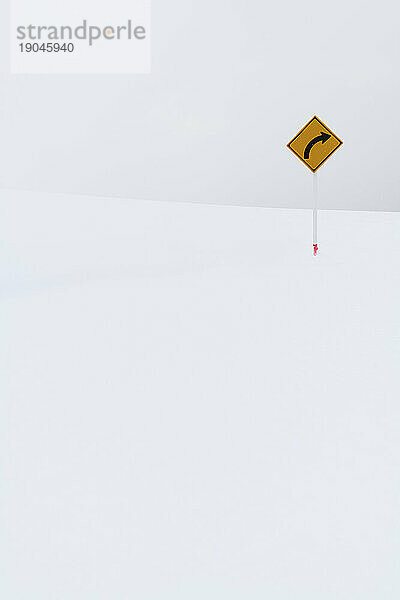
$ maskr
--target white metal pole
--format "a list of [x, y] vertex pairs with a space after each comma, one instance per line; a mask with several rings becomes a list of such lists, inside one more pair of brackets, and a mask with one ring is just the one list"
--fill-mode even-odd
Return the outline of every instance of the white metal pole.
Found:
[[318, 178], [316, 172], [313, 176], [313, 240], [314, 256], [316, 256], [318, 251]]

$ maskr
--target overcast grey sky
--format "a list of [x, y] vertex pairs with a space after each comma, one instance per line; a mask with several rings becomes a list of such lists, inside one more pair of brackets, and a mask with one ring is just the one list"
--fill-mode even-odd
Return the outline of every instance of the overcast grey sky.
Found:
[[[177, 0], [152, 0], [152, 27], [153, 69], [150, 75], [87, 75], [25, 76], [8, 74], [7, 51], [2, 60], [1, 157], [4, 187], [169, 200], [293, 207], [311, 206], [312, 173], [286, 148], [286, 144], [315, 113], [345, 142], [320, 170], [321, 207], [372, 210], [400, 210], [398, 157], [400, 148], [398, 3], [393, 0], [370, 3], [359, 0], [266, 2], [262, 0], [203, 0], [194, 4]], [[8, 47], [7, 34], [2, 24], [4, 50]]]

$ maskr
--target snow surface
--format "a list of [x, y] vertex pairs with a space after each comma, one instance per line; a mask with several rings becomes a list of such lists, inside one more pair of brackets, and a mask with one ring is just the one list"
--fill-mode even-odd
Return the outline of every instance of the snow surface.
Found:
[[1, 597], [8, 600], [222, 600], [392, 600], [400, 597], [400, 410], [399, 397], [400, 213], [320, 212], [318, 258], [312, 256], [311, 211], [191, 205], [3, 192], [0, 204], [1, 360], [1, 546], [2, 560]]

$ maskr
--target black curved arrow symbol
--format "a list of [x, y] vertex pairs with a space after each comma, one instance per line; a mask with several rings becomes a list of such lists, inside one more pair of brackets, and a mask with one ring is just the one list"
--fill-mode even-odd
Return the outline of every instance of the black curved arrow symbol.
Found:
[[311, 148], [317, 143], [321, 141], [323, 145], [331, 136], [332, 135], [322, 132], [321, 131], [320, 135], [311, 140], [306, 147], [304, 153], [304, 159], [309, 159]]

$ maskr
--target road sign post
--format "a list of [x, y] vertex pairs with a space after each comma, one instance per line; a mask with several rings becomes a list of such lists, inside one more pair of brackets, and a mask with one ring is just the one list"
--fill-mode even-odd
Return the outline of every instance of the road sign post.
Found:
[[316, 256], [318, 252], [318, 177], [316, 172], [313, 175], [313, 240], [314, 256]]
[[313, 240], [314, 256], [316, 256], [318, 251], [317, 230], [318, 204], [318, 181], [316, 172], [322, 165], [343, 143], [317, 116], [314, 116], [296, 135], [286, 146], [314, 173], [313, 182]]

